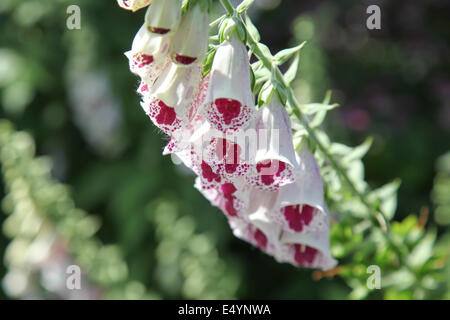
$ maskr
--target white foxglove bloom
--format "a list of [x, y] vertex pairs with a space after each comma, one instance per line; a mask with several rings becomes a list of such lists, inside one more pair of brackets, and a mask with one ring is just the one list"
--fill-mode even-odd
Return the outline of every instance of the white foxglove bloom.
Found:
[[298, 170], [296, 171], [297, 177], [295, 182], [280, 189], [277, 207], [280, 211], [272, 211], [273, 219], [282, 224], [284, 230], [292, 232], [299, 232], [323, 228], [327, 223], [327, 209], [324, 201], [323, 186], [319, 169], [316, 161], [312, 153], [304, 146], [298, 155]]
[[322, 269], [327, 270], [332, 268], [336, 265], [336, 261], [332, 258], [329, 249], [329, 219], [323, 193], [323, 185], [318, 165], [312, 153], [304, 146], [298, 154], [298, 161], [299, 171], [297, 172], [298, 176], [295, 183], [286, 186], [280, 189], [278, 203], [277, 207], [279, 210], [272, 211], [272, 219], [280, 224], [284, 231], [281, 240], [283, 245], [277, 258], [281, 261], [289, 262], [296, 265]]
[[169, 135], [183, 126], [188, 122], [190, 109], [195, 100], [200, 85], [201, 75], [201, 67], [197, 66], [193, 66], [188, 68], [179, 66], [175, 64], [170, 63], [146, 94], [145, 93], [141, 104], [143, 108], [150, 117], [154, 124]]
[[287, 262], [298, 266], [314, 268], [319, 268], [323, 270], [329, 270], [336, 266], [337, 262], [331, 255], [329, 245], [329, 228], [327, 224], [324, 228], [315, 230], [314, 232], [307, 232], [292, 233], [284, 232], [281, 236], [279, 249], [275, 256], [276, 259], [281, 262]]
[[153, 0], [152, 4], [147, 10], [145, 18], [145, 22], [148, 30], [152, 33], [163, 35], [168, 33], [173, 32], [177, 29], [180, 22], [181, 16], [181, 0]]
[[130, 70], [141, 78], [144, 84], [151, 86], [156, 79], [168, 64], [170, 60], [168, 56], [170, 43], [170, 37], [155, 36], [147, 30], [145, 23], [137, 33], [133, 41], [131, 50], [125, 53], [125, 54], [129, 60]]
[[270, 103], [261, 107], [256, 125], [257, 139], [256, 154], [253, 160], [255, 165], [247, 177], [248, 182], [257, 186], [263, 189], [275, 190], [284, 185], [289, 184], [295, 181], [295, 176], [294, 172], [297, 165], [297, 161], [293, 143], [292, 131], [289, 116], [280, 101], [277, 95], [274, 95]]
[[152, 2], [152, 0], [117, 0], [119, 6], [125, 9], [130, 10], [134, 12], [151, 4]]
[[244, 129], [250, 124], [256, 112], [254, 105], [254, 97], [251, 90], [250, 81], [250, 69], [247, 51], [243, 43], [238, 39], [236, 35], [232, 35], [231, 40], [223, 42], [219, 47], [215, 55], [210, 74], [210, 84], [203, 111], [204, 115], [213, 127], [225, 133], [229, 131], [235, 132], [239, 130]]
[[183, 65], [190, 65], [194, 63], [201, 64], [206, 54], [208, 44], [209, 24], [209, 20], [208, 13], [203, 11], [200, 5], [195, 5], [194, 7], [189, 9], [182, 19], [181, 23], [176, 33], [175, 33], [171, 49], [171, 56], [173, 62]]

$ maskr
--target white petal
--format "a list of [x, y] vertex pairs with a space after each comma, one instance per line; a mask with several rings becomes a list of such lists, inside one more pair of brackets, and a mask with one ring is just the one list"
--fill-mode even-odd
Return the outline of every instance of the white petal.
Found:
[[125, 54], [129, 60], [130, 70], [137, 75], [147, 84], [151, 86], [156, 79], [168, 64], [169, 59], [168, 54], [169, 53], [170, 37], [156, 36], [150, 33], [144, 24], [140, 29], [134, 38], [131, 50], [125, 53]]
[[298, 170], [296, 172], [296, 182], [285, 186], [280, 192], [279, 203], [280, 206], [284, 206], [302, 204], [306, 204], [317, 208], [323, 212], [325, 212], [326, 208], [324, 200], [322, 179], [318, 165], [312, 153], [304, 146], [297, 155], [297, 166]]
[[236, 100], [250, 107], [254, 107], [254, 98], [250, 86], [250, 68], [247, 50], [242, 42], [234, 35], [231, 40], [223, 42], [219, 47], [216, 52], [211, 70], [210, 87], [211, 89], [208, 93], [206, 100], [211, 102], [219, 98], [226, 98]]
[[174, 32], [177, 28], [180, 22], [181, 16], [181, 4], [179, 0], [153, 0], [152, 5], [148, 9], [146, 13], [145, 19], [146, 25], [150, 31], [159, 34], [166, 34], [170, 32]]
[[168, 106], [174, 108], [178, 119], [184, 123], [188, 123], [190, 109], [194, 102], [200, 85], [201, 73], [201, 69], [199, 66], [185, 67], [181, 67], [175, 64], [171, 63], [169, 65], [155, 82], [152, 89], [150, 91], [144, 98], [145, 102], [158, 100], [163, 102]]
[[318, 252], [311, 264], [306, 267], [319, 268], [323, 270], [328, 270], [334, 267], [338, 263], [331, 255], [329, 245], [329, 228], [327, 224], [324, 228], [315, 230], [314, 232], [308, 232], [292, 233], [284, 232], [281, 238], [282, 247], [279, 252], [277, 252], [276, 258], [281, 262], [288, 262], [292, 264], [298, 265], [292, 252], [292, 245], [301, 245], [316, 249]]
[[287, 163], [293, 168], [298, 166], [293, 144], [292, 131], [289, 116], [276, 95], [275, 95], [269, 105], [262, 106], [259, 112], [259, 118], [256, 125], [256, 129], [258, 133], [258, 146], [255, 158], [255, 162], [258, 163], [265, 160], [278, 160]]

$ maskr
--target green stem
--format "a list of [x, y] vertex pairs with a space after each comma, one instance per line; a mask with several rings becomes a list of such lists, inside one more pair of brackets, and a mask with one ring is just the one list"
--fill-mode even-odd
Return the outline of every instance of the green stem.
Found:
[[232, 15], [235, 11], [232, 5], [229, 1], [230, 0], [220, 0], [220, 1], [222, 5], [228, 13], [228, 14]]

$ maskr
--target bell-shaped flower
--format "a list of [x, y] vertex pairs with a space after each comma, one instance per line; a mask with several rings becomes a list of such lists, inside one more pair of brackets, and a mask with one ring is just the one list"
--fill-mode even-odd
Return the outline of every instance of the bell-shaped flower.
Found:
[[317, 163], [312, 153], [304, 146], [297, 156], [297, 162], [296, 179], [295, 183], [287, 185], [280, 189], [278, 197], [278, 202], [276, 210], [271, 211], [272, 219], [277, 221], [282, 225], [284, 230], [291, 232], [307, 232], [314, 229], [320, 229], [326, 225], [327, 217], [327, 212], [324, 200], [323, 187], [321, 176]]
[[202, 10], [201, 6], [197, 4], [188, 10], [186, 14], [183, 17], [177, 32], [175, 33], [171, 49], [171, 53], [172, 61], [181, 65], [201, 64], [206, 54], [208, 44], [209, 24], [208, 12]]
[[143, 108], [149, 116], [154, 124], [167, 134], [171, 135], [176, 130], [178, 130], [188, 122], [189, 113], [192, 105], [195, 100], [197, 92], [199, 88], [201, 76], [201, 67], [197, 66], [193, 66], [188, 68], [179, 66], [175, 64], [171, 63], [163, 72], [155, 82], [153, 86], [148, 93], [144, 94], [141, 104]]
[[251, 90], [250, 79], [250, 66], [247, 51], [243, 43], [238, 39], [237, 35], [232, 34], [231, 39], [224, 42], [217, 49], [210, 72], [210, 83], [203, 110], [206, 119], [211, 123], [213, 127], [225, 133], [229, 131], [235, 132], [246, 128], [252, 121], [256, 112], [254, 105], [254, 97]]
[[297, 266], [315, 268], [319, 268], [323, 270], [328, 270], [333, 268], [337, 263], [335, 259], [331, 256], [329, 245], [329, 227], [327, 222], [322, 228], [314, 230], [310, 232], [299, 232], [295, 233], [287, 232], [283, 232], [280, 237], [280, 245], [275, 257], [279, 262], [287, 262]]
[[153, 0], [152, 4], [147, 10], [145, 18], [145, 22], [149, 32], [156, 34], [163, 35], [167, 34], [171, 32], [175, 32], [180, 22], [181, 16], [181, 5], [182, 5], [180, 0]]
[[125, 54], [129, 60], [130, 70], [141, 78], [143, 83], [142, 85], [143, 89], [142, 91], [146, 91], [144, 85], [151, 86], [156, 79], [168, 64], [170, 60], [168, 56], [170, 44], [170, 38], [168, 37], [155, 36], [148, 31], [145, 24], [144, 24], [137, 33], [133, 41], [131, 50], [125, 53]]
[[259, 111], [258, 119], [256, 123], [257, 141], [257, 146], [249, 145], [256, 147], [254, 162], [253, 170], [248, 174], [247, 178], [248, 182], [257, 186], [263, 189], [276, 190], [282, 186], [295, 182], [295, 172], [297, 165], [296, 155], [293, 145], [292, 131], [289, 117], [285, 109], [282, 105], [277, 95], [275, 94], [268, 105], [263, 105]]
[[153, 0], [117, 0], [119, 6], [127, 10], [130, 10], [134, 12], [145, 7], [146, 7], [151, 4]]

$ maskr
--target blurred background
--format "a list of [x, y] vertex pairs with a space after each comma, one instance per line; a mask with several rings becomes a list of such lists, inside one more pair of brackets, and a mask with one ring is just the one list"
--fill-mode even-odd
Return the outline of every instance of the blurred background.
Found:
[[[124, 54], [143, 21], [144, 11], [133, 14], [120, 9], [115, 1], [63, 0], [1, 0], [0, 8], [0, 139], [3, 176], [1, 190], [2, 201], [0, 248], [1, 298], [113, 298], [266, 299], [429, 298], [450, 299], [450, 269], [444, 260], [436, 259], [444, 270], [430, 280], [425, 273], [421, 278], [408, 279], [407, 287], [356, 294], [351, 281], [337, 274], [324, 274], [277, 263], [257, 249], [233, 237], [224, 216], [193, 188], [194, 175], [160, 154], [167, 140], [149, 121], [139, 106], [138, 79], [130, 73]], [[398, 209], [394, 220], [403, 221], [408, 216], [420, 226], [431, 227], [437, 235], [435, 247], [448, 255], [450, 248], [450, 47], [450, 4], [447, 0], [409, 1], [257, 0], [249, 13], [262, 36], [262, 42], [268, 45], [273, 53], [307, 39], [307, 45], [302, 50], [299, 75], [292, 85], [299, 99], [304, 103], [322, 101], [328, 88], [333, 91], [332, 101], [341, 105], [329, 114], [324, 127], [334, 141], [355, 145], [372, 135], [375, 143], [365, 158], [366, 180], [375, 187], [399, 177], [402, 182], [398, 195]], [[82, 290], [68, 291], [65, 286], [66, 267], [71, 264], [81, 265], [83, 274]], [[72, 3], [81, 7], [81, 30], [68, 30], [66, 9]], [[368, 30], [366, 8], [374, 3], [381, 8], [381, 30]], [[224, 12], [218, 4], [213, 14], [217, 17]]]

